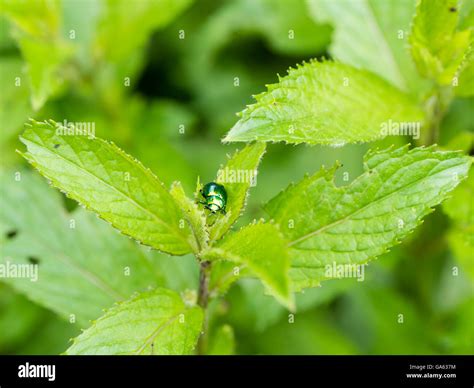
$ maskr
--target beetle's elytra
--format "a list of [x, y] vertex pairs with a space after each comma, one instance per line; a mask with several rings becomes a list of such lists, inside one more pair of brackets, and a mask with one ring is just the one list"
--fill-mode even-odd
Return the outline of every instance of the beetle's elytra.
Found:
[[203, 206], [214, 214], [217, 212], [221, 212], [222, 214], [226, 214], [227, 193], [225, 188], [223, 185], [213, 182], [211, 182], [204, 185], [204, 186], [200, 191], [204, 199], [204, 201], [199, 202], [205, 205]]

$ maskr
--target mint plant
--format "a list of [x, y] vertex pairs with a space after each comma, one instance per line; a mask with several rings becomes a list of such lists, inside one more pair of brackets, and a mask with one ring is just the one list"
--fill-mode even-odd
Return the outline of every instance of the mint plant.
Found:
[[[194, 253], [201, 266], [198, 306], [187, 307], [177, 294], [169, 290], [160, 289], [137, 296], [113, 308], [76, 339], [68, 354], [94, 353], [182, 354], [191, 352], [203, 325], [203, 311], [208, 305], [210, 277], [213, 263], [223, 261], [241, 266], [260, 279], [276, 298], [291, 309], [293, 305], [291, 292], [318, 285], [324, 278], [324, 266], [329, 263], [365, 263], [383, 253], [411, 231], [432, 208], [443, 200], [446, 196], [468, 173], [471, 159], [460, 152], [437, 151], [432, 148], [417, 148], [408, 152], [407, 147], [369, 153], [365, 161], [368, 171], [347, 188], [336, 188], [332, 182], [334, 170], [323, 170], [282, 192], [267, 205], [266, 209], [275, 223], [260, 221], [233, 232], [228, 231], [244, 206], [249, 184], [229, 184], [229, 213], [208, 225], [206, 213], [185, 195], [178, 182], [168, 191], [158, 179], [138, 162], [113, 145], [102, 140], [56, 135], [57, 123], [31, 121], [21, 138], [28, 148], [24, 157], [57, 187], [124, 233], [153, 248], [174, 255]], [[256, 143], [235, 154], [227, 164], [234, 167], [257, 167], [265, 148], [264, 143]], [[144, 336], [131, 336], [130, 330], [138, 330]]]
[[[329, 51], [335, 60], [311, 61], [299, 65], [255, 97], [256, 101], [240, 113], [240, 118], [223, 139], [223, 143], [244, 142], [242, 149], [234, 153], [216, 173], [215, 182], [226, 187], [227, 201], [225, 212], [212, 213], [198, 202], [203, 183], [198, 177], [194, 194], [186, 193], [178, 175], [171, 185], [107, 139], [68, 134], [69, 129], [59, 122], [30, 120], [20, 138], [26, 149], [18, 152], [53, 186], [87, 210], [77, 209], [68, 217], [63, 211], [58, 199], [33, 176], [23, 171], [24, 179], [35, 183], [24, 193], [31, 213], [24, 239], [44, 233], [42, 240], [34, 243], [46, 281], [36, 284], [11, 280], [17, 290], [69, 320], [77, 320], [86, 330], [75, 339], [65, 354], [212, 354], [230, 352], [234, 348], [232, 327], [226, 325], [218, 327], [210, 341], [208, 321], [213, 301], [222, 298], [237, 279], [257, 277], [271, 296], [292, 313], [296, 312], [295, 293], [320, 286], [323, 281], [340, 277], [327, 269], [342, 266], [364, 266], [407, 238], [437, 206], [453, 194], [442, 206], [455, 225], [448, 238], [457, 251], [472, 246], [472, 208], [457, 208], [457, 203], [468, 204], [472, 190], [470, 147], [437, 147], [441, 122], [456, 95], [472, 96], [473, 27], [460, 19], [457, 1], [423, 0], [415, 8], [410, 2], [388, 3], [392, 12], [382, 12], [385, 3], [367, 0], [341, 2], [310, 0], [307, 5], [316, 20], [333, 24], [335, 31]], [[383, 127], [387, 122], [422, 130], [414, 145], [392, 146], [369, 150], [363, 159], [364, 172], [349, 184], [337, 187], [334, 177], [340, 164], [314, 172], [284, 189], [263, 206], [268, 216], [236, 229], [235, 225], [244, 211], [253, 180], [231, 180], [219, 171], [257, 171], [269, 143], [278, 142], [339, 147], [352, 143], [391, 141]], [[199, 271], [187, 273], [188, 290], [179, 294], [157, 268], [173, 269], [173, 256], [191, 256]], [[10, 245], [2, 260], [23, 263], [32, 257], [19, 240]], [[46, 228], [34, 215], [35, 205], [54, 210]], [[13, 208], [2, 210], [5, 224], [21, 224]], [[19, 194], [10, 188], [3, 193], [9, 202], [20, 206]], [[39, 106], [51, 91], [35, 87], [35, 100]], [[61, 224], [74, 222], [75, 235], [67, 234]], [[373, 23], [354, 23], [360, 12]], [[340, 7], [354, 7], [354, 12], [341, 12]], [[122, 276], [122, 271], [134, 271], [134, 277]], [[52, 251], [61, 258], [57, 261], [50, 258]], [[106, 46], [113, 58], [115, 46]], [[129, 237], [130, 241], [115, 233], [114, 229]], [[155, 257], [157, 251], [170, 257]], [[104, 27], [100, 34], [112, 34]], [[93, 213], [110, 225], [94, 218]], [[153, 27], [145, 23], [143, 30]]]

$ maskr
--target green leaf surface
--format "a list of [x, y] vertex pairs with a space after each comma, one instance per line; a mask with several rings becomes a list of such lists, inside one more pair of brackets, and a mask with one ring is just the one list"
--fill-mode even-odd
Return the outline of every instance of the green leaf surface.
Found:
[[364, 264], [382, 254], [409, 234], [434, 207], [445, 199], [449, 191], [455, 188], [462, 179], [466, 178], [471, 162], [470, 158], [459, 152], [436, 151], [433, 147], [408, 150], [407, 146], [395, 150], [369, 151], [364, 158], [365, 173], [346, 186], [336, 187], [333, 182], [335, 169], [320, 171], [287, 188], [267, 204], [265, 209], [280, 226], [282, 232], [289, 242], [291, 262], [290, 276], [294, 290], [318, 286], [320, 281], [332, 277], [325, 270], [341, 264]]
[[0, 224], [5, 235], [0, 252], [0, 263], [3, 268], [13, 268], [19, 265], [26, 266], [37, 265], [37, 280], [32, 282], [33, 277], [14, 277], [8, 276], [0, 279], [35, 302], [55, 312], [73, 323], [77, 322], [81, 326], [87, 326], [89, 320], [99, 317], [103, 309], [118, 301], [126, 299], [133, 293], [164, 282], [161, 273], [153, 266], [153, 260], [166, 259], [155, 252], [147, 252], [133, 241], [122, 236], [93, 214], [80, 208], [68, 214], [63, 208], [60, 194], [46, 184], [43, 179], [36, 174], [21, 171], [1, 174], [0, 195], [2, 199], [0, 207]]
[[21, 80], [26, 81], [26, 77], [24, 77], [24, 73], [22, 61], [19, 57], [6, 57], [0, 60], [0, 82], [2, 86], [2, 93], [0, 93], [0, 121], [2, 125], [2, 130], [0, 136], [0, 142], [3, 144], [6, 140], [10, 139], [23, 124], [28, 117], [33, 112], [29, 100], [29, 94], [28, 83]]
[[77, 201], [87, 208], [94, 211], [102, 218], [125, 234], [144, 244], [164, 252], [176, 255], [181, 255], [191, 252], [194, 247], [191, 242], [194, 238], [188, 224], [180, 229], [180, 222], [185, 219], [184, 211], [180, 209], [172, 196], [156, 176], [137, 161], [116, 146], [101, 139], [78, 134], [69, 135], [66, 128], [53, 122], [37, 122], [32, 120], [20, 139], [27, 147], [27, 152], [23, 156], [44, 176], [51, 181], [52, 185], [60, 189], [69, 197]]
[[93, 323], [91, 327], [73, 340], [73, 345], [66, 351], [67, 355], [147, 355], [153, 354], [160, 355], [171, 355], [190, 354], [193, 350], [200, 334], [203, 318], [202, 310], [198, 307], [187, 307], [183, 302], [178, 294], [170, 290], [160, 288], [152, 291], [141, 293], [107, 311], [106, 314]]
[[230, 233], [202, 255], [203, 259], [212, 261], [221, 260], [225, 260], [240, 264], [246, 267], [261, 280], [271, 294], [284, 305], [293, 308], [293, 299], [289, 289], [288, 268], [289, 270], [289, 257], [287, 253], [286, 243], [282, 238], [278, 230], [274, 224], [259, 222], [244, 227], [238, 231]]
[[27, 69], [30, 81], [31, 89], [31, 100], [33, 108], [37, 110], [42, 107], [49, 97], [55, 94], [63, 84], [65, 80], [60, 71], [61, 66], [71, 55], [73, 51], [71, 47], [65, 44], [58, 43], [53, 45], [47, 41], [39, 41], [26, 37], [19, 37], [18, 42], [24, 58], [27, 64]]
[[288, 75], [279, 79], [279, 83], [268, 85], [268, 91], [255, 96], [256, 102], [240, 113], [240, 119], [225, 137], [223, 142], [247, 141], [251, 140], [294, 143], [325, 144], [339, 146], [349, 143], [372, 141], [384, 137], [383, 128], [390, 120], [396, 122], [422, 122], [423, 114], [412, 99], [372, 73], [339, 63], [312, 61], [289, 70]]
[[210, 294], [214, 297], [220, 296], [226, 294], [232, 285], [238, 280], [247, 276], [252, 276], [252, 272], [246, 266], [230, 261], [219, 260], [214, 262], [212, 266], [209, 286]]
[[210, 237], [212, 241], [218, 240], [224, 235], [240, 216], [245, 207], [249, 189], [257, 184], [258, 167], [266, 147], [265, 143], [256, 143], [247, 146], [243, 149], [234, 153], [229, 159], [225, 165], [221, 166], [216, 178], [216, 182], [223, 185], [226, 189], [227, 195], [226, 215], [218, 214], [210, 227]]
[[34, 109], [38, 110], [62, 85], [64, 78], [60, 71], [61, 66], [70, 58], [73, 52], [72, 46], [63, 38], [61, 30], [61, 3], [57, 0], [48, 1], [44, 0], [24, 1], [4, 0], [2, 4], [2, 10], [14, 26], [12, 34], [18, 44], [25, 61], [31, 90], [31, 101]]
[[[174, 182], [170, 190], [171, 194], [180, 208], [184, 210], [186, 222], [192, 231], [194, 239], [189, 243], [192, 245], [195, 252], [199, 252], [202, 250], [207, 248], [209, 237], [206, 224], [206, 219], [203, 211], [198, 208], [197, 204], [187, 197], [180, 182]], [[184, 219], [180, 227], [184, 226]]]
[[8, 276], [2, 280], [35, 302], [82, 326], [86, 326], [89, 320], [99, 317], [103, 309], [118, 301], [128, 298], [132, 293], [163, 282], [162, 276], [153, 265], [152, 259], [159, 259], [135, 243], [116, 232], [107, 224], [90, 213], [80, 209], [68, 214], [62, 206], [60, 194], [52, 189], [36, 174], [21, 171], [17, 173], [2, 173], [0, 191], [2, 201], [0, 209], [0, 222], [4, 231], [11, 236], [4, 239], [0, 253], [0, 265], [4, 266], [37, 264], [37, 280], [32, 282], [33, 277], [16, 278]]
[[453, 79], [465, 57], [471, 40], [471, 30], [457, 31], [459, 8], [458, 0], [422, 0], [417, 4], [416, 14], [414, 18], [412, 31], [410, 36], [411, 52], [418, 69], [423, 76], [437, 81], [440, 85], [447, 85], [452, 83]]
[[402, 90], [417, 94], [424, 89], [423, 80], [419, 76], [408, 49], [407, 39], [415, 8], [415, 0], [398, 0], [394, 1], [374, 0], [308, 0], [309, 9], [314, 19], [318, 22], [328, 22], [335, 28], [329, 50], [333, 58], [353, 66], [370, 71], [385, 79]]

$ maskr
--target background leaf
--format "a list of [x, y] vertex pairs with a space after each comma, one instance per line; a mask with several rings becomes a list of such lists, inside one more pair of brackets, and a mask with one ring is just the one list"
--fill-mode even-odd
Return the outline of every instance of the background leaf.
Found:
[[411, 52], [420, 74], [428, 78], [435, 80], [442, 85], [452, 84], [453, 79], [465, 57], [471, 39], [469, 30], [460, 31], [456, 31], [458, 22], [459, 4], [458, 0], [420, 0], [417, 6], [416, 13], [414, 18], [412, 31], [410, 36]]
[[348, 186], [336, 187], [333, 182], [334, 170], [322, 170], [312, 176], [305, 177], [302, 181], [289, 187], [268, 203], [265, 208], [271, 216], [280, 226], [282, 232], [290, 243], [291, 267], [290, 272], [293, 288], [298, 290], [319, 285], [320, 280], [326, 279], [326, 266], [345, 264], [363, 264], [385, 252], [407, 235], [420, 223], [422, 218], [432, 211], [432, 207], [439, 204], [467, 175], [472, 160], [458, 152], [448, 152], [436, 151], [432, 148], [418, 148], [408, 151], [407, 146], [398, 149], [367, 153], [364, 160], [366, 172]]
[[17, 41], [27, 66], [28, 77], [31, 89], [31, 100], [33, 108], [37, 110], [42, 107], [46, 100], [58, 90], [65, 78], [60, 71], [61, 66], [72, 56], [73, 49], [62, 34], [61, 2], [57, 0], [49, 1], [44, 0], [30, 1], [7, 1], [2, 2], [2, 10], [15, 26], [13, 35]]
[[12, 144], [15, 140], [18, 129], [22, 127], [26, 118], [33, 113], [33, 109], [31, 106], [29, 88], [22, 60], [17, 57], [0, 58], [0, 83], [2, 86], [2, 93], [0, 93], [0, 122], [2, 126], [0, 133], [0, 151], [2, 154], [2, 165], [5, 166], [18, 158], [18, 155], [11, 152]]
[[[93, 214], [80, 209], [67, 213], [62, 207], [60, 195], [52, 189], [39, 177], [24, 171], [20, 175], [2, 173], [0, 191], [2, 199], [0, 210], [0, 222], [2, 226], [3, 236], [7, 236], [2, 244], [0, 264], [38, 264], [38, 279], [34, 283], [28, 278], [1, 278], [6, 282], [35, 302], [52, 310], [73, 323], [77, 322], [81, 326], [87, 326], [89, 320], [94, 319], [101, 315], [103, 309], [118, 301], [128, 298], [132, 293], [164, 282], [163, 276], [153, 264], [154, 260], [167, 260], [167, 258], [152, 254], [115, 231], [103, 221], [96, 218]], [[22, 178], [18, 181], [14, 180], [18, 176]], [[47, 220], [48, 228], [44, 226]]]
[[222, 141], [226, 142], [255, 140], [293, 143], [326, 144], [340, 146], [349, 143], [371, 141], [384, 137], [382, 125], [390, 120], [397, 122], [411, 122], [418, 123], [423, 120], [423, 113], [410, 98], [375, 75], [340, 63], [311, 61], [289, 71], [287, 76], [280, 78], [278, 84], [268, 85], [268, 91], [255, 96], [257, 102], [240, 113], [241, 118]]
[[334, 58], [350, 65], [373, 72], [400, 89], [418, 95], [427, 88], [418, 74], [408, 48], [407, 40], [415, 8], [415, 1], [411, 0], [383, 1], [375, 0], [307, 0], [310, 12], [315, 20], [319, 22], [327, 22], [334, 26], [334, 31], [329, 50]]
[[201, 331], [203, 317], [202, 310], [198, 307], [186, 307], [178, 294], [166, 289], [158, 289], [139, 294], [124, 302], [108, 310], [106, 314], [94, 322], [92, 326], [75, 339], [73, 345], [67, 350], [66, 354], [71, 355], [87, 354], [92, 355], [104, 355], [108, 354], [119, 355], [128, 354], [139, 355], [148, 354], [167, 355], [190, 354], [194, 348]]

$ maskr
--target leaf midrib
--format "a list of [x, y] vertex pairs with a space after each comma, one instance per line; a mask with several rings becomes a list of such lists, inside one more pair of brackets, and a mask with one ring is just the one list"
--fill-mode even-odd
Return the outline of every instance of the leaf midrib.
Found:
[[134, 351], [133, 353], [137, 355], [142, 353], [147, 346], [151, 345], [159, 334], [173, 323], [180, 315], [185, 313], [186, 312], [186, 308], [185, 308], [176, 314], [170, 317], [164, 322], [158, 325], [158, 326], [139, 348]]

